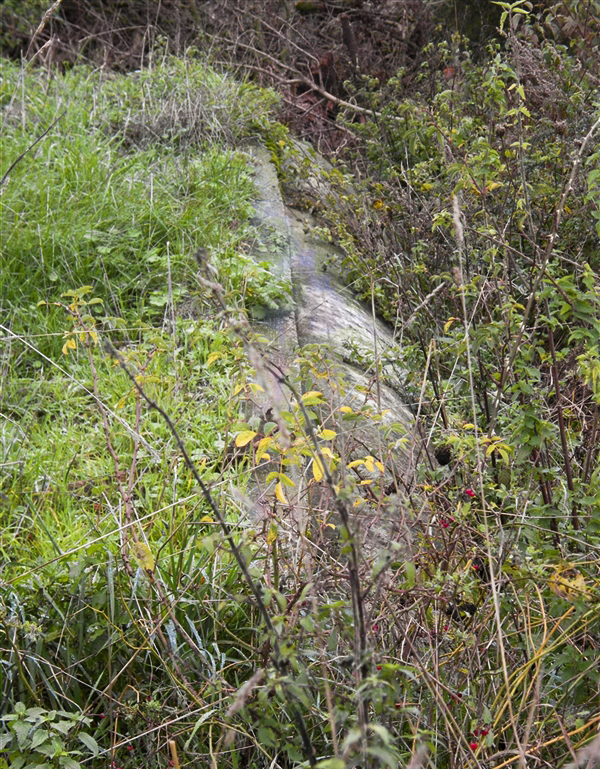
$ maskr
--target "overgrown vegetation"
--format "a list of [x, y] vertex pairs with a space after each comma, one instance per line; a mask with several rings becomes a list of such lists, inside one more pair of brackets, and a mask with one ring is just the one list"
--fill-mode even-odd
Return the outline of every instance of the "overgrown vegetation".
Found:
[[[284, 184], [295, 151], [275, 117], [275, 93], [240, 84], [199, 62], [195, 51], [178, 60], [156, 54], [146, 69], [126, 76], [77, 67], [62, 74], [4, 63], [0, 99], [3, 115], [2, 206], [2, 459], [0, 465], [0, 684], [4, 730], [0, 735], [0, 765], [20, 767], [259, 766], [489, 768], [584, 765], [597, 759], [599, 614], [598, 583], [600, 472], [598, 468], [600, 164], [596, 4], [560, 4], [536, 17], [526, 2], [500, 3], [500, 32], [484, 51], [457, 35], [434, 39], [391, 76], [352, 71], [336, 96], [316, 76], [313, 106], [321, 139], [328, 124], [347, 139], [343, 164], [326, 174], [332, 196], [310, 200], [345, 251], [348, 282], [395, 326], [402, 367], [425, 449], [415, 478], [399, 476], [393, 457], [407, 442], [380, 428], [380, 452], [349, 461], [337, 439], [336, 424], [376, 427], [382, 420], [357, 401], [343, 400], [344, 383], [325, 349], [300, 351], [298, 381], [284, 377], [244, 318], [287, 302], [287, 290], [254, 255], [269, 244], [252, 222], [254, 190], [243, 142], [260, 137], [276, 155]], [[262, 29], [268, 56], [295, 22], [257, 16], [245, 65], [266, 72], [256, 58]], [[289, 408], [246, 421], [248, 410], [270, 375], [288, 392]], [[390, 518], [402, 535], [361, 551], [359, 534]], [[338, 102], [319, 102], [323, 89]]]

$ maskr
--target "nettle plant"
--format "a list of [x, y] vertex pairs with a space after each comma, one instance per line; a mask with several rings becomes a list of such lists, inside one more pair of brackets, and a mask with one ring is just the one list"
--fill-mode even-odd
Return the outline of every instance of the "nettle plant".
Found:
[[[53, 710], [49, 711], [39, 707], [28, 707], [22, 702], [17, 702], [13, 713], [0, 717], [8, 731], [0, 734], [0, 767], [16, 769], [52, 769], [60, 767], [66, 769], [80, 769], [82, 765], [79, 760], [82, 756], [88, 759], [99, 754], [99, 746], [94, 738], [81, 728], [90, 725], [91, 720], [80, 713]], [[79, 743], [84, 750], [73, 747]]]

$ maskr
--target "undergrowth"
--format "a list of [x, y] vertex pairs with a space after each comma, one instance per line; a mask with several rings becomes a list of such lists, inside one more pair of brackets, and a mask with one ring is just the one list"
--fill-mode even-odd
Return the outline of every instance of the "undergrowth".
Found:
[[[2, 189], [2, 461], [0, 467], [0, 684], [4, 730], [0, 737], [0, 762], [16, 767], [271, 766], [459, 768], [567, 766], [598, 728], [598, 301], [598, 130], [594, 86], [554, 39], [522, 47], [536, 31], [520, 2], [505, 10], [506, 46], [492, 45], [484, 62], [474, 63], [460, 42], [431, 51], [422, 68], [423, 91], [403, 101], [398, 81], [353, 83], [366, 120], [347, 119], [371, 175], [364, 185], [335, 169], [327, 174], [335, 192], [322, 213], [346, 253], [347, 279], [396, 326], [400, 363], [415, 407], [415, 438], [372, 406], [381, 359], [372, 356], [373, 389], [351, 390], [325, 348], [302, 350], [294, 374], [285, 374], [247, 324], [246, 315], [287, 302], [287, 288], [252, 258], [266, 238], [252, 223], [253, 185], [242, 142], [265, 136], [285, 174], [286, 131], [267, 122], [274, 95], [235, 83], [192, 60], [165, 62], [127, 77], [76, 69], [60, 77], [7, 66], [1, 96], [6, 153], [2, 173], [23, 152]], [[248, 419], [274, 380], [285, 395], [272, 409]], [[540, 98], [539, 83], [557, 98]]]

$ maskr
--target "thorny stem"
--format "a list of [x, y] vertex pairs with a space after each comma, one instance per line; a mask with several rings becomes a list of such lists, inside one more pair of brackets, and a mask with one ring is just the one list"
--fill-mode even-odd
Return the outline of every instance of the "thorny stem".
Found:
[[[366, 657], [366, 632], [363, 602], [360, 587], [359, 569], [358, 568], [359, 560], [356, 542], [352, 534], [349, 514], [346, 506], [340, 498], [335, 488], [334, 482], [325, 459], [322, 453], [308, 413], [299, 393], [279, 367], [269, 361], [267, 366], [271, 374], [276, 377], [279, 384], [286, 386], [298, 403], [305, 421], [305, 428], [313, 444], [315, 452], [321, 464], [326, 482], [333, 496], [335, 508], [339, 514], [348, 539], [349, 556], [348, 563], [348, 574], [352, 601], [355, 635], [355, 652], [357, 663], [356, 669], [359, 685], [367, 674]], [[365, 739], [368, 723], [368, 702], [362, 698], [359, 702], [359, 721]]]
[[[476, 453], [476, 471], [479, 484], [479, 493], [483, 514], [485, 530], [485, 541], [490, 579], [490, 584], [493, 600], [498, 643], [503, 675], [507, 692], [509, 685], [509, 678], [503, 634], [497, 583], [494, 571], [494, 561], [491, 548], [487, 507], [485, 500], [485, 494], [481, 456], [480, 432], [478, 426], [472, 359], [471, 360], [470, 323], [466, 305], [465, 288], [463, 281], [463, 251], [465, 247], [462, 217], [458, 197], [454, 196], [453, 203], [454, 210], [453, 214], [458, 250], [459, 267], [457, 276], [460, 280], [459, 289], [461, 301], [465, 334], [465, 343], [471, 400], [471, 406], [475, 437]], [[525, 751], [520, 739], [510, 698], [508, 702], [510, 720], [519, 751], [522, 769], [525, 769]]]
[[[574, 486], [567, 439], [562, 406], [561, 402], [562, 398], [560, 387], [557, 363], [552, 326], [550, 324], [548, 331], [549, 346], [552, 359], [552, 364], [551, 368], [555, 391], [559, 428], [567, 485], [570, 492], [574, 492]], [[573, 501], [571, 521], [575, 530], [579, 529], [579, 523], [577, 507]]]

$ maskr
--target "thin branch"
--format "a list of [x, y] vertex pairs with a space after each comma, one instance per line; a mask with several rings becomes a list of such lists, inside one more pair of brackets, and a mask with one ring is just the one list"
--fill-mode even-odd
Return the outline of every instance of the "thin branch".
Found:
[[28, 153], [37, 145], [66, 114], [67, 110], [64, 110], [36, 140], [23, 152], [16, 158], [5, 173], [0, 181], [0, 195], [2, 192], [6, 182], [10, 174], [15, 167], [25, 156]]

